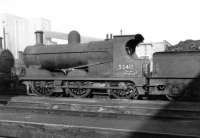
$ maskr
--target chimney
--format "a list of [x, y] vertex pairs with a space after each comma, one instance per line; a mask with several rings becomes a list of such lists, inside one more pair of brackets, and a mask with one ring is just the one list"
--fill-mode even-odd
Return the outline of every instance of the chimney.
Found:
[[36, 38], [36, 45], [43, 45], [43, 31], [37, 31], [35, 32]]

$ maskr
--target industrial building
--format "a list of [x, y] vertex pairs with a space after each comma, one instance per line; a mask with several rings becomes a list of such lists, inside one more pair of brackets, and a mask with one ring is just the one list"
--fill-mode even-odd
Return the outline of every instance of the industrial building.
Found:
[[37, 30], [50, 31], [51, 29], [51, 23], [49, 20], [41, 18], [25, 18], [17, 16], [10, 14], [4, 13], [6, 14], [0, 14], [0, 36], [6, 39], [3, 40], [3, 48], [9, 49], [13, 54], [16, 59], [18, 56], [18, 51], [23, 51], [24, 49], [27, 45], [31, 45], [35, 43], [35, 37], [34, 32]]
[[136, 53], [138, 57], [145, 57], [151, 59], [152, 59], [153, 53], [158, 52], [165, 51], [166, 48], [172, 46], [168, 41], [164, 40], [160, 42], [143, 43], [139, 44], [139, 45], [136, 49]]

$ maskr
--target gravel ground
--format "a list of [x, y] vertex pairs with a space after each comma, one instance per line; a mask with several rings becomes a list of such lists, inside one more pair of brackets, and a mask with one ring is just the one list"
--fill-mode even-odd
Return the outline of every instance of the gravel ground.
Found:
[[87, 117], [69, 116], [64, 116], [50, 115], [46, 115], [31, 113], [19, 113], [1, 112], [0, 115], [0, 120], [19, 121], [31, 122], [40, 123], [56, 124], [65, 125], [75, 126], [81, 127], [79, 126], [86, 127], [84, 126], [91, 127], [100, 128], [115, 129], [119, 129], [145, 132], [160, 133], [181, 134], [192, 135], [196, 135], [200, 136], [200, 120], [169, 120], [145, 118], [141, 117], [136, 117], [133, 119], [126, 119], [104, 118]]

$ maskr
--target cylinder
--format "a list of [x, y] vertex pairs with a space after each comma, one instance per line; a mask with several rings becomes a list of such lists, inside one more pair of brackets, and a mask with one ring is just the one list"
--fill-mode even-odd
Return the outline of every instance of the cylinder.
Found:
[[36, 38], [36, 45], [43, 45], [43, 31], [37, 31], [35, 32]]
[[4, 38], [0, 37], [0, 49], [3, 49], [3, 45], [2, 40]]

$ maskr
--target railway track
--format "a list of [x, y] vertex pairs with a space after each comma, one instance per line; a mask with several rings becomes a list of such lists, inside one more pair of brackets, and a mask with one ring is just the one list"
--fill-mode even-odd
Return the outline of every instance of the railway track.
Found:
[[[153, 125], [151, 130], [146, 130], [149, 128], [145, 127], [140, 127], [138, 128], [131, 124], [131, 128], [114, 127], [106, 125], [107, 126], [99, 126], [95, 123], [94, 125], [88, 125], [88, 123], [92, 123], [87, 119], [87, 126], [85, 125], [70, 125], [50, 123], [38, 122], [19, 121], [3, 120], [5, 121], [0, 120], [0, 124], [4, 123], [0, 127], [0, 133], [5, 135], [8, 136], [24, 138], [30, 137], [30, 135], [34, 138], [43, 137], [41, 138], [53, 137], [57, 138], [64, 137], [70, 137], [91, 138], [103, 138], [101, 137], [111, 138], [158, 138], [199, 138], [199, 134], [195, 133], [190, 133], [188, 134], [182, 131], [176, 132], [174, 132], [178, 130], [161, 131]], [[6, 129], [12, 129], [14, 130], [12, 134], [6, 131]], [[103, 123], [101, 119], [102, 124], [106, 122], [104, 121]], [[95, 122], [99, 123], [99, 120]], [[80, 121], [79, 119], [76, 121]], [[25, 130], [26, 128], [26, 131], [22, 131]], [[190, 131], [191, 129], [187, 130]]]
[[[64, 137], [69, 134], [69, 137], [78, 137], [78, 136], [90, 138], [91, 137], [97, 138], [102, 137], [116, 138], [117, 137], [128, 138], [133, 136], [136, 137], [159, 137], [163, 138], [167, 137], [188, 138], [195, 138], [200, 137], [200, 104], [198, 103], [175, 102], [173, 103], [161, 101], [140, 101], [118, 100], [94, 99], [66, 99], [60, 98], [30, 97], [19, 96], [15, 97], [9, 97], [5, 98], [1, 97], [0, 101], [7, 100], [6, 104], [2, 104], [0, 107], [1, 114], [0, 115], [0, 136], [7, 136], [14, 137], [18, 134], [24, 135], [26, 134], [35, 137], [41, 136], [46, 138], [50, 135], [55, 136], [60, 136]], [[13, 131], [13, 135], [8, 134], [7, 130], [16, 127]], [[38, 134], [35, 133], [37, 130]]]
[[4, 100], [4, 103], [7, 99], [6, 106], [0, 106], [0, 110], [13, 110], [20, 111], [26, 110], [30, 112], [39, 112], [51, 114], [64, 114], [62, 115], [68, 114], [86, 116], [97, 116], [101, 117], [108, 116], [106, 117], [125, 118], [132, 118], [135, 116], [142, 116], [158, 118], [158, 117], [162, 118], [181, 119], [200, 119], [200, 104], [198, 103], [175, 102], [157, 101], [143, 101], [145, 100], [139, 101], [120, 100], [92, 99], [74, 99], [56, 98], [34, 97], [19, 96], [10, 99], [7, 97], [4, 99], [2, 97], [2, 101]]

